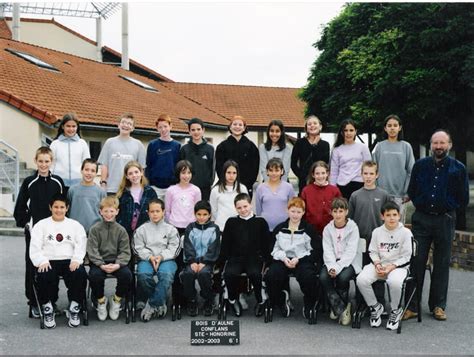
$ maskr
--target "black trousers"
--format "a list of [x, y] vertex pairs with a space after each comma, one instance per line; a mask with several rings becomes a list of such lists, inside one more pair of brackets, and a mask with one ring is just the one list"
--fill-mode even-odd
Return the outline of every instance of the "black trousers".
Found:
[[[89, 279], [90, 285], [92, 292], [92, 296], [96, 299], [102, 298], [104, 295], [104, 290], [105, 280], [107, 276], [105, 272], [95, 265], [91, 265], [89, 273]], [[132, 274], [128, 266], [122, 266], [121, 268], [111, 274], [117, 279], [116, 294], [119, 297], [125, 297], [127, 294], [130, 288], [132, 280]]]
[[304, 295], [305, 303], [313, 304], [317, 301], [319, 288], [319, 284], [318, 273], [313, 261], [310, 260], [309, 257], [303, 257], [299, 262], [294, 269], [290, 269], [281, 261], [273, 261], [269, 269], [265, 275], [265, 279], [271, 304], [274, 305], [279, 305], [283, 303], [281, 300], [281, 291], [285, 289], [286, 283], [290, 274], [293, 274], [297, 280]]
[[327, 267], [324, 265], [321, 270], [320, 275], [320, 281], [328, 298], [330, 304], [334, 312], [338, 316], [343, 312], [346, 306], [349, 301], [349, 295], [350, 281], [355, 277], [355, 273], [354, 269], [351, 265], [347, 267], [340, 271], [336, 278], [333, 278], [328, 274]]
[[188, 300], [195, 300], [196, 298], [195, 280], [197, 279], [199, 283], [200, 289], [200, 295], [206, 300], [212, 300], [214, 296], [212, 288], [213, 283], [212, 278], [213, 268], [211, 265], [207, 265], [200, 271], [196, 273], [192, 270], [190, 265], [186, 265], [180, 274], [181, 281], [183, 285], [183, 289], [184, 295]]
[[75, 271], [71, 272], [69, 268], [70, 260], [54, 260], [50, 261], [51, 269], [45, 272], [37, 272], [36, 278], [36, 282], [38, 289], [39, 300], [40, 304], [44, 304], [50, 301], [54, 302], [53, 298], [57, 298], [57, 294], [59, 283], [59, 277], [62, 276], [68, 291], [68, 297], [69, 301], [75, 301], [81, 305], [85, 296], [85, 291], [87, 280], [87, 274], [82, 264]]
[[224, 276], [224, 280], [228, 290], [229, 300], [234, 300], [238, 298], [239, 294], [239, 280], [242, 273], [246, 273], [254, 289], [254, 292], [257, 302], [262, 302], [262, 297], [261, 293], [262, 287], [262, 276], [263, 262], [259, 260], [234, 260], [230, 259], [225, 264], [223, 276]]

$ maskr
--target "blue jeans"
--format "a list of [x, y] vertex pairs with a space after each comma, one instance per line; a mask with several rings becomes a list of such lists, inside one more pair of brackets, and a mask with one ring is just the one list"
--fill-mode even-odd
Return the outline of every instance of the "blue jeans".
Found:
[[[174, 281], [174, 277], [177, 269], [177, 266], [174, 260], [168, 260], [160, 263], [157, 272], [154, 271], [152, 264], [148, 261], [139, 261], [138, 264], [137, 280], [138, 286], [138, 291], [140, 295], [144, 295], [148, 300], [149, 305], [156, 308], [166, 304], [166, 299], [168, 291]], [[156, 274], [158, 278], [158, 283], [155, 282], [154, 275]]]

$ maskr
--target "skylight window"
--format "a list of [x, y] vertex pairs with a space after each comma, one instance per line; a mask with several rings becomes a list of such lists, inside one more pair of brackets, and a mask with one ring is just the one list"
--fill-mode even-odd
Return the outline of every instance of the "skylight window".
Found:
[[43, 61], [36, 57], [27, 53], [7, 48], [5, 50], [33, 64], [34, 64], [39, 67], [58, 72], [60, 72], [58, 69], [48, 63]]
[[123, 76], [124, 75], [120, 75], [118, 76], [125, 80], [126, 80], [148, 91], [154, 92], [158, 92], [159, 91], [155, 88], [145, 83], [131, 77]]

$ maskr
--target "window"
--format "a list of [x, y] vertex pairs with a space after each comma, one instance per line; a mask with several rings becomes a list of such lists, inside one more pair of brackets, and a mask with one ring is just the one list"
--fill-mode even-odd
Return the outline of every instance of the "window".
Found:
[[131, 77], [123, 76], [124, 75], [119, 75], [119, 77], [136, 85], [148, 91], [154, 92], [158, 92], [158, 90], [151, 86], [138, 80]]
[[51, 144], [53, 140], [52, 138], [44, 134], [41, 134], [41, 145], [44, 146], [48, 146], [48, 148]]
[[38, 66], [39, 67], [58, 72], [60, 72], [58, 69], [48, 63], [45, 62], [34, 56], [27, 53], [7, 48], [5, 50], [29, 62]]
[[90, 141], [89, 144], [90, 151], [91, 157], [92, 159], [97, 160], [99, 156], [101, 150], [101, 146], [102, 146], [101, 142], [95, 141]]

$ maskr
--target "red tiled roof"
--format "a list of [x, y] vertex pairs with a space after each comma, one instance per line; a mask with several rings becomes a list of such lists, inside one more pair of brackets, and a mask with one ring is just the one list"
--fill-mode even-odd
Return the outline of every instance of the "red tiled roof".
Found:
[[[119, 115], [125, 112], [134, 113], [137, 128], [150, 129], [155, 128], [154, 122], [160, 114], [167, 113], [172, 117], [174, 131], [187, 132], [187, 128], [181, 119], [200, 118], [205, 122], [225, 126], [228, 122], [224, 117], [194, 102], [163, 86], [162, 82], [157, 82], [114, 66], [101, 63], [65, 53], [7, 39], [0, 39], [0, 99], [39, 119], [51, 124], [60, 119], [66, 112], [75, 111], [83, 123], [97, 124], [115, 126]], [[58, 69], [60, 73], [41, 68], [5, 50], [7, 48], [25, 52], [36, 57]], [[132, 77], [157, 89], [159, 93], [150, 92], [119, 77], [119, 75]]]
[[247, 121], [249, 126], [258, 127], [266, 127], [271, 119], [278, 119], [282, 120], [287, 128], [304, 128], [304, 114], [305, 104], [297, 98], [297, 93], [299, 89], [295, 88], [266, 87], [256, 86], [212, 84], [186, 83], [163, 83], [163, 86], [183, 95], [201, 105], [224, 116], [229, 119], [236, 115], [242, 115]]
[[4, 38], [11, 39], [12, 37], [12, 33], [5, 19], [0, 19], [0, 38]]

